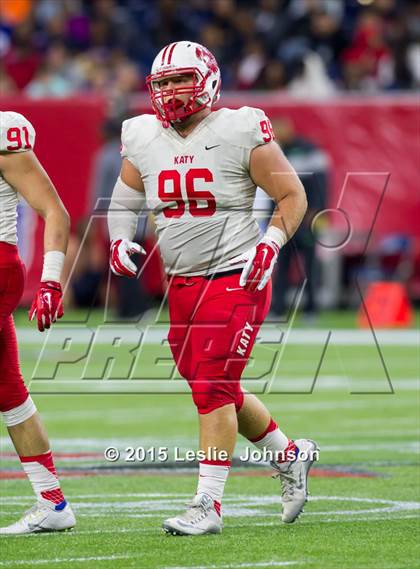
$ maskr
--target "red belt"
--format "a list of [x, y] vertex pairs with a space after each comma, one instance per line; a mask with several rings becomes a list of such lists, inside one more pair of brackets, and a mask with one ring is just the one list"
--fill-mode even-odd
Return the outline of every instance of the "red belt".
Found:
[[234, 274], [239, 274], [242, 272], [242, 268], [234, 269], [222, 272], [219, 272], [208, 275], [197, 275], [193, 276], [179, 275], [168, 275], [168, 280], [173, 284], [177, 284], [181, 283], [187, 285], [192, 284], [203, 278], [207, 280], [213, 280], [219, 278], [228, 276]]

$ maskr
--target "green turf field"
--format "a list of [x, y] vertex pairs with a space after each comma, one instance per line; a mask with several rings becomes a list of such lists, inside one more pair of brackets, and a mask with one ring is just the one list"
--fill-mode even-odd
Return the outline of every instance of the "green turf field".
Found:
[[[58, 360], [63, 361], [62, 342], [49, 343], [33, 380], [43, 338], [29, 332], [23, 314], [17, 318], [22, 341], [21, 356], [23, 369], [49, 431], [67, 499], [71, 501], [78, 518], [77, 530], [64, 534], [0, 539], [0, 567], [25, 567], [178, 569], [288, 567], [315, 569], [410, 569], [419, 567], [420, 550], [419, 391], [420, 366], [417, 331], [377, 334], [381, 354], [370, 336], [353, 331], [354, 314], [323, 316], [315, 330], [297, 326], [282, 351], [277, 344], [264, 343], [255, 347], [253, 362], [246, 371], [247, 385], [258, 392], [265, 391], [267, 370], [276, 370], [270, 393], [261, 396], [282, 428], [292, 437], [307, 436], [318, 441], [322, 454], [310, 480], [311, 497], [299, 522], [289, 526], [280, 523], [279, 484], [264, 465], [242, 465], [239, 459], [247, 444], [238, 440], [237, 463], [227, 484], [224, 503], [225, 528], [222, 535], [193, 538], [175, 538], [164, 535], [159, 528], [163, 519], [183, 508], [196, 489], [194, 465], [179, 461], [187, 449], [196, 449], [197, 418], [189, 394], [158, 392], [163, 390], [182, 391], [182, 381], [166, 373], [171, 370], [169, 348], [150, 337], [143, 350], [135, 377], [143, 377], [143, 395], [136, 378], [122, 383], [117, 378], [126, 372], [123, 360], [105, 368], [104, 364], [112, 351], [105, 341], [97, 347], [88, 366], [91, 379], [77, 380], [86, 369], [86, 359], [61, 365], [51, 381], [47, 379]], [[27, 480], [16, 477], [20, 469], [3, 427], [1, 434], [0, 525], [11, 523], [34, 502]], [[153, 446], [168, 449], [168, 462], [127, 460], [129, 447], [148, 449]], [[120, 450], [120, 461], [106, 462], [103, 452], [110, 445]], [[66, 352], [70, 362], [82, 345], [80, 334]], [[333, 330], [326, 350], [325, 338], [329, 330]]]

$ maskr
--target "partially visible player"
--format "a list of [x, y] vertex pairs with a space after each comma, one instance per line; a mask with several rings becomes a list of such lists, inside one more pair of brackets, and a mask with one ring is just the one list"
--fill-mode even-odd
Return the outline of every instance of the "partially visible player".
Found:
[[[165, 521], [163, 527], [169, 533], [187, 535], [218, 533], [222, 530], [221, 503], [238, 432], [261, 449], [273, 452], [272, 464], [282, 483], [283, 522], [291, 523], [300, 515], [307, 497], [307, 476], [316, 454], [316, 443], [307, 439], [291, 440], [280, 430], [267, 409], [254, 395], [242, 392], [240, 380], [260, 327], [269, 310], [271, 298], [271, 273], [281, 248], [296, 231], [306, 210], [306, 196], [301, 182], [275, 142], [270, 122], [262, 110], [248, 107], [213, 110], [220, 93], [220, 71], [214, 56], [204, 47], [193, 42], [183, 41], [168, 45], [155, 57], [148, 83], [155, 115], [142, 115], [124, 122], [122, 130], [122, 170], [114, 189], [108, 216], [111, 244], [111, 269], [116, 275], [136, 276], [136, 268], [129, 255], [144, 250], [133, 241], [139, 212], [146, 204], [155, 217], [159, 245], [169, 282], [168, 299], [170, 318], [169, 343], [180, 374], [188, 381], [199, 416], [200, 448], [207, 457], [200, 462], [197, 492], [186, 512]], [[252, 212], [257, 184], [275, 200], [277, 206], [265, 235], [261, 236]]]
[[25, 269], [17, 251], [17, 207], [20, 194], [45, 221], [44, 240], [44, 261], [41, 281], [30, 310], [30, 319], [36, 319], [39, 330], [43, 331], [63, 315], [60, 279], [69, 235], [69, 217], [50, 179], [33, 152], [35, 133], [33, 126], [24, 116], [15, 112], [0, 112], [0, 411], [25, 472], [32, 486], [37, 499], [35, 505], [17, 522], [7, 527], [0, 528], [0, 535], [14, 535], [71, 529], [75, 524], [75, 517], [61, 490], [47, 436], [39, 415], [25, 385], [20, 371], [15, 327], [12, 314], [18, 304], [24, 290]]

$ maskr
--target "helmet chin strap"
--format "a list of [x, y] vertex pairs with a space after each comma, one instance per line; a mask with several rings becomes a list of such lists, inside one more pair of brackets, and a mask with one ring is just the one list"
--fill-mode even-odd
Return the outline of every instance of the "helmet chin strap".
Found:
[[[182, 106], [184, 111], [189, 111], [194, 110], [191, 108], [192, 102], [190, 98], [187, 102], [188, 103], [183, 103]], [[188, 115], [180, 118], [174, 119], [175, 120], [170, 122], [174, 123], [178, 123], [177, 124], [181, 123], [185, 120], [189, 118], [192, 115], [190, 114]]]

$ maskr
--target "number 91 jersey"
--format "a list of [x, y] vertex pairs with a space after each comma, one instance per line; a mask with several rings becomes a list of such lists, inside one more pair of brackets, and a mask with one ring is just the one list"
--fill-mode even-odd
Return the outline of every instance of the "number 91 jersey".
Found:
[[270, 122], [261, 110], [247, 107], [236, 110], [226, 108], [214, 111], [204, 118], [186, 138], [181, 137], [174, 128], [164, 128], [154, 115], [140, 115], [124, 122], [122, 128], [122, 156], [128, 159], [140, 172], [144, 184], [148, 209], [154, 214], [160, 251], [167, 274], [194, 275], [205, 275], [229, 270], [242, 266], [243, 262], [231, 265], [228, 260], [244, 252], [256, 244], [260, 237], [258, 225], [252, 214], [256, 187], [250, 176], [249, 169], [250, 154], [253, 148], [269, 142], [274, 139]]
[[[22, 115], [18, 113], [10, 111], [0, 111], [0, 153], [22, 152], [30, 150], [33, 148], [35, 141], [35, 131], [31, 123]], [[6, 242], [12, 244], [17, 244], [17, 216], [18, 194], [7, 182], [0, 173], [0, 241]]]

